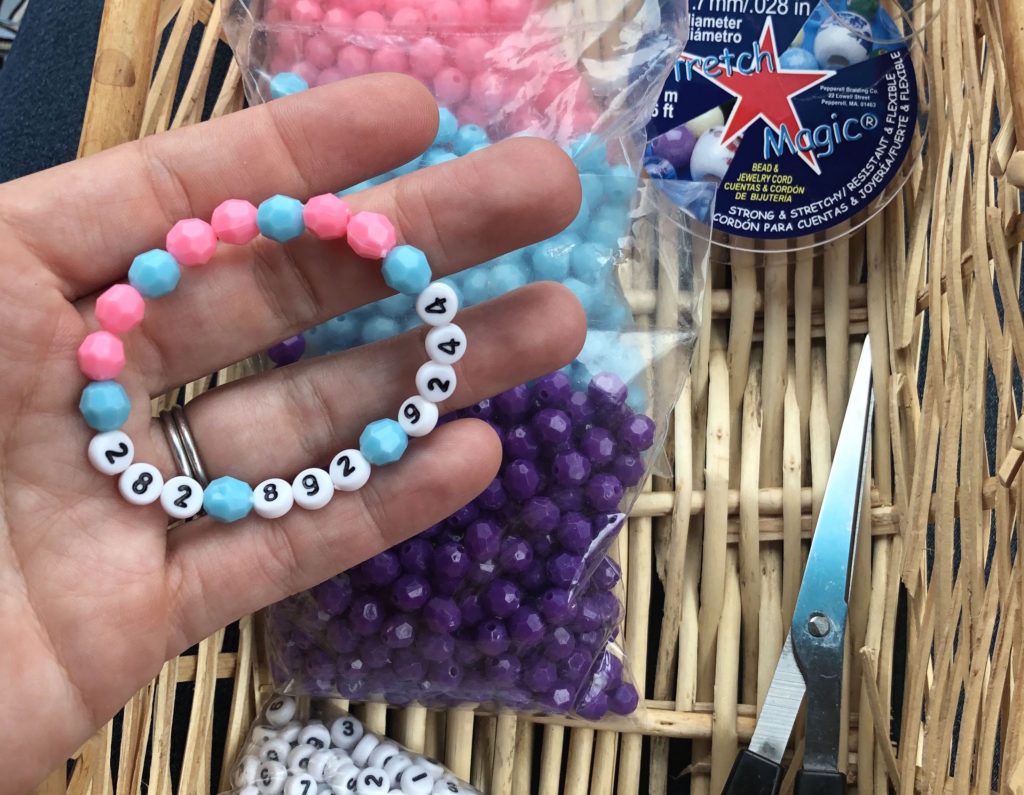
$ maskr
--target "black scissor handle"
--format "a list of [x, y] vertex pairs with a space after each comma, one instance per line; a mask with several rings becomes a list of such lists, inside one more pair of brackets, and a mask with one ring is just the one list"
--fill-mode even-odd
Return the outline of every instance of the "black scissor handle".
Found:
[[846, 795], [846, 778], [841, 772], [831, 772], [811, 771], [803, 770], [797, 776], [795, 787], [795, 795]]
[[782, 777], [782, 767], [774, 762], [751, 751], [745, 750], [739, 754], [721, 795], [774, 795], [779, 791]]

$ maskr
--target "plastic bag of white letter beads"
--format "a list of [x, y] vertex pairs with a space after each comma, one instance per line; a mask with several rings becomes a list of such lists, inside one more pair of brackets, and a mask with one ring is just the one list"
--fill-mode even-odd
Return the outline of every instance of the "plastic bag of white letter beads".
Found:
[[455, 776], [437, 761], [415, 753], [367, 729], [358, 719], [337, 707], [335, 703], [319, 699], [298, 699], [279, 694], [270, 701], [255, 722], [234, 764], [230, 778], [232, 789], [221, 795], [400, 795], [479, 795], [478, 791]]

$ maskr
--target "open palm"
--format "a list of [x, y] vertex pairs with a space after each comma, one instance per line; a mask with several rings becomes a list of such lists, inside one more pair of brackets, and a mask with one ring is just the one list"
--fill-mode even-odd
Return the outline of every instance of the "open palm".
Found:
[[[382, 469], [356, 494], [340, 494], [317, 514], [294, 509], [285, 519], [220, 525], [205, 517], [170, 532], [160, 506], [130, 507], [117, 493], [116, 484], [89, 467], [84, 452], [91, 434], [76, 408], [85, 380], [77, 367], [76, 347], [97, 325], [91, 311], [95, 295], [124, 277], [134, 255], [159, 246], [176, 219], [208, 216], [227, 197], [257, 202], [277, 192], [302, 198], [339, 189], [407, 162], [428, 147], [436, 132], [437, 108], [423, 89], [409, 79], [381, 75], [317, 89], [206, 124], [132, 144], [0, 187], [0, 636], [0, 758], [5, 772], [0, 791], [22, 792], [44, 777], [119, 708], [168, 658], [239, 616], [327, 578], [437, 521], [474, 497], [495, 476], [501, 448], [488, 426], [470, 419], [446, 425], [413, 444], [401, 463]], [[344, 243], [321, 243], [306, 236], [285, 247], [260, 239], [250, 247], [222, 248], [208, 266], [185, 273], [175, 293], [149, 304], [143, 326], [124, 336], [129, 364], [121, 379], [135, 406], [125, 430], [136, 442], [136, 460], [154, 463], [167, 477], [177, 472], [159, 425], [149, 418], [148, 399], [267, 347], [312, 325], [388, 294], [379, 271], [353, 255]], [[217, 389], [189, 405], [189, 419], [211, 477], [230, 474], [252, 483], [321, 463], [354, 441], [367, 421], [392, 414], [413, 389], [413, 374], [423, 359], [422, 330]], [[437, 275], [452, 272], [554, 234], [573, 218], [580, 190], [572, 165], [553, 145], [521, 138], [352, 196], [353, 209], [373, 208], [394, 220], [400, 237], [424, 249]], [[442, 410], [464, 406], [565, 364], [583, 344], [584, 314], [567, 290], [551, 284], [526, 288], [459, 317], [472, 343], [458, 367], [459, 388]]]

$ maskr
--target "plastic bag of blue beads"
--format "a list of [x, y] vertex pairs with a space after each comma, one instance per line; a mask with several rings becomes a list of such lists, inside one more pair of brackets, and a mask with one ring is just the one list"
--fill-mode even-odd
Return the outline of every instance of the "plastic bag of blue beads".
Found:
[[[390, 173], [339, 191], [339, 197], [465, 155], [511, 134], [538, 135], [562, 144], [579, 168], [583, 199], [577, 218], [556, 237], [444, 278], [463, 306], [483, 303], [534, 281], [558, 281], [574, 292], [588, 316], [587, 341], [574, 363], [442, 418], [474, 417], [490, 423], [503, 444], [500, 474], [475, 500], [418, 536], [266, 611], [267, 639], [275, 682], [288, 692], [441, 707], [463, 704], [577, 715], [586, 719], [632, 714], [640, 701], [617, 638], [624, 610], [615, 543], [641, 486], [656, 464], [669, 415], [680, 394], [699, 326], [706, 252], [694, 246], [693, 229], [709, 223], [714, 189], [697, 182], [671, 191], [640, 177], [647, 123], [660, 86], [683, 46], [685, 4], [603, 7], [602, 16], [582, 19], [575, 4], [493, 0], [416, 4], [393, 0], [382, 7], [292, 0], [273, 4], [236, 3], [227, 28], [245, 72], [251, 102], [270, 100], [326, 81], [379, 68], [410, 72], [426, 82], [441, 104], [437, 138], [421, 157]], [[282, 366], [408, 333], [423, 334], [410, 297], [396, 295], [332, 319], [268, 351], [267, 364]]]

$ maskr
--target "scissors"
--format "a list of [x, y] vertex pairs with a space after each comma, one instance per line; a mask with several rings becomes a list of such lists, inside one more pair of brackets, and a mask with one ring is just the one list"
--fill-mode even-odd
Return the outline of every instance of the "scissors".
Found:
[[853, 566], [861, 518], [874, 403], [870, 340], [866, 337], [826, 488], [790, 628], [748, 749], [739, 754], [722, 795], [774, 795], [779, 792], [783, 771], [781, 762], [805, 694], [807, 702], [804, 766], [798, 775], [795, 788], [797, 795], [844, 795], [845, 775], [839, 771], [840, 708], [843, 684], [844, 643]]

